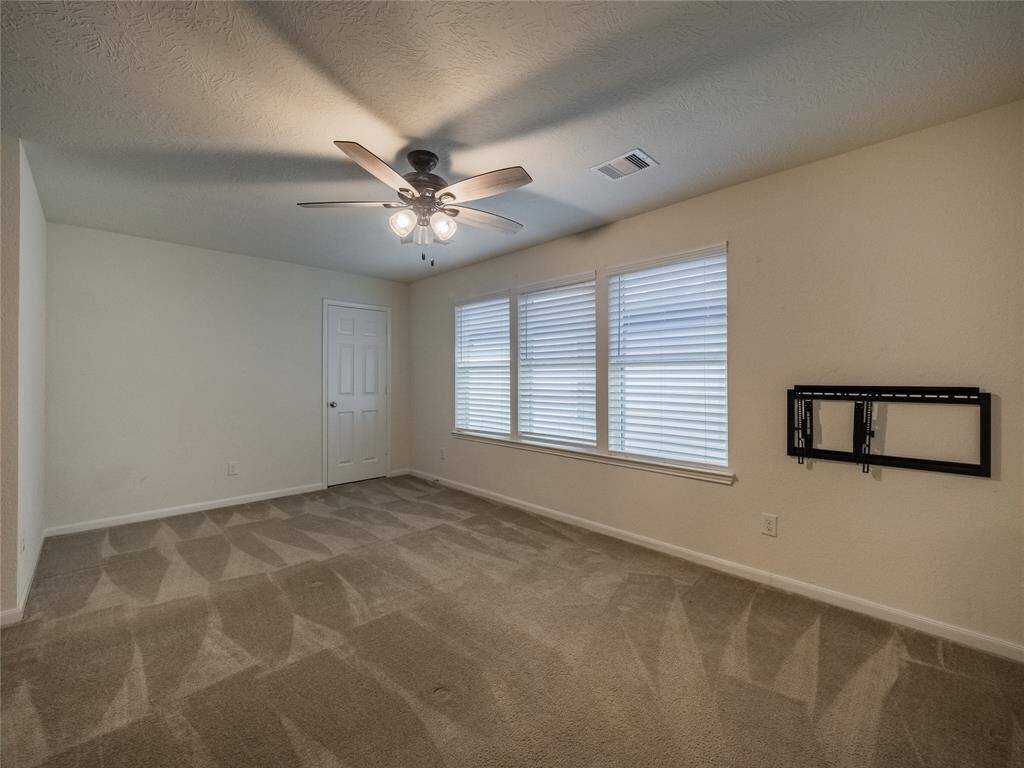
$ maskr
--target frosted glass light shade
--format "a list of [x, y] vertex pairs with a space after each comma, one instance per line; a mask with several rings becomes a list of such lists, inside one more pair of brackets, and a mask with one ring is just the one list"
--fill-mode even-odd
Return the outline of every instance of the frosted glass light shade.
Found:
[[442, 212], [437, 212], [432, 215], [430, 222], [433, 231], [438, 240], [443, 241], [447, 241], [455, 234], [458, 225], [454, 219]]
[[413, 211], [409, 209], [401, 209], [389, 217], [389, 226], [394, 233], [401, 238], [407, 236], [417, 224], [417, 217]]

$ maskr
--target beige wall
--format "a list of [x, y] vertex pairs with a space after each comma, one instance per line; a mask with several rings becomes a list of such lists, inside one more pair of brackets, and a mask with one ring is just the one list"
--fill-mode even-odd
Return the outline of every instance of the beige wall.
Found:
[[4, 135], [0, 139], [0, 293], [3, 297], [0, 301], [0, 611], [13, 611], [17, 606], [18, 465], [18, 315], [20, 211], [20, 151], [18, 138]]
[[17, 589], [18, 605], [23, 607], [33, 577], [42, 542], [45, 517], [45, 482], [46, 304], [47, 262], [46, 236], [47, 224], [23, 145], [20, 150], [19, 322], [18, 371], [19, 380], [18, 391], [19, 408], [18, 427], [18, 574]]
[[2, 136], [0, 167], [2, 178], [2, 267], [0, 280], [3, 297], [0, 375], [2, 386], [0, 398], [0, 463], [2, 478], [0, 497], [0, 535], [2, 539], [2, 564], [0, 606], [7, 620], [23, 607], [41, 547], [45, 516], [45, 415], [46, 223], [27, 157], [18, 138]]
[[[113, 517], [319, 483], [321, 479], [321, 301], [325, 297], [392, 307], [392, 467], [408, 467], [408, 285], [64, 225], [49, 225], [48, 359], [48, 528], [72, 525]], [[226, 461], [239, 461], [239, 476], [227, 477]]]
[[[411, 288], [414, 466], [423, 471], [625, 530], [1017, 643], [1024, 641], [1024, 416], [1024, 102], [1020, 102], [631, 218], [608, 226], [421, 281]], [[738, 481], [729, 487], [452, 438], [451, 311], [455, 300], [605, 266], [668, 254], [724, 241], [729, 241], [730, 459]], [[855, 465], [819, 462], [803, 468], [784, 455], [785, 389], [795, 383], [977, 385], [994, 394], [994, 477], [990, 480], [889, 468], [864, 476]], [[773, 540], [758, 533], [761, 512], [778, 513], [780, 536]], [[644, 183], [642, 175], [620, 184]]]

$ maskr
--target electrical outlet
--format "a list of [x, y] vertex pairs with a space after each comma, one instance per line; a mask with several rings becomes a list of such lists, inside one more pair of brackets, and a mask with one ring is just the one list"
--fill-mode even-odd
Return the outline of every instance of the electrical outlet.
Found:
[[238, 461], [229, 461], [227, 464], [227, 476], [238, 476]]
[[446, 461], [447, 457], [447, 452], [446, 448], [441, 448], [439, 453], [441, 462], [442, 461]]
[[778, 533], [778, 515], [763, 513], [761, 523], [761, 534], [772, 537], [777, 537]]

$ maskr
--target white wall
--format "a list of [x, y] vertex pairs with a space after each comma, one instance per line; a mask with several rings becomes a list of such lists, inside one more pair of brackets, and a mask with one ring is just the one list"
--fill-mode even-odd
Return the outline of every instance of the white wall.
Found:
[[[411, 287], [414, 465], [419, 470], [748, 566], [800, 580], [1008, 641], [1024, 643], [1024, 215], [1024, 101], [700, 197], [604, 227], [421, 281]], [[729, 241], [730, 457], [738, 482], [725, 486], [452, 438], [452, 303], [459, 299], [605, 266], [677, 252]], [[986, 479], [893, 469], [862, 475], [855, 465], [819, 462], [803, 468], [785, 456], [785, 389], [797, 383], [939, 385], [977, 385], [994, 394], [994, 478]], [[779, 538], [759, 535], [761, 512], [779, 514]], [[617, 184], [644, 184], [642, 174]]]
[[20, 222], [18, 388], [19, 398], [18, 445], [18, 538], [19, 546], [17, 586], [18, 606], [23, 605], [32, 581], [42, 542], [45, 518], [46, 299], [47, 279], [46, 221], [25, 152], [22, 145], [20, 151]]
[[[321, 482], [321, 301], [325, 297], [392, 307], [391, 467], [408, 467], [408, 286], [387, 281], [63, 225], [49, 225], [47, 499], [49, 528], [62, 527], [147, 511], [312, 485]], [[226, 461], [239, 461], [239, 476], [227, 477]]]

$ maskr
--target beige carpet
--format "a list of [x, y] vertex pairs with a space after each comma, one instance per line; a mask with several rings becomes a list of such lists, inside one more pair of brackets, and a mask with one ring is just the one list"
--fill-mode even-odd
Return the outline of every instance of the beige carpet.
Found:
[[486, 767], [804, 766], [1024, 766], [1024, 667], [863, 617], [406, 477], [372, 481], [306, 495], [46, 540], [24, 622], [2, 633], [2, 766], [191, 766]]

